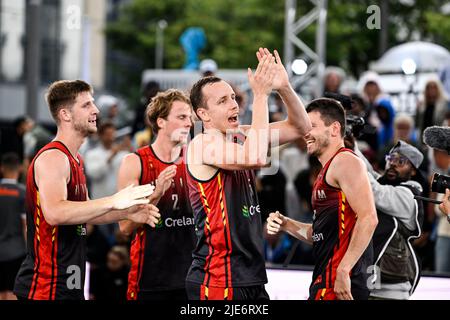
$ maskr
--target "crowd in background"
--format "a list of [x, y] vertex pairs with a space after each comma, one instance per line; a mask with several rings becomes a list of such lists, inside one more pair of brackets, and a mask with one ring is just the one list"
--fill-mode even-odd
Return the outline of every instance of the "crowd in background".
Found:
[[[430, 177], [435, 172], [448, 175], [450, 167], [449, 158], [445, 152], [429, 148], [423, 144], [421, 137], [424, 129], [431, 126], [450, 126], [450, 92], [445, 92], [444, 85], [449, 87], [450, 79], [443, 83], [437, 76], [428, 80], [418, 98], [414, 115], [396, 112], [389, 96], [382, 92], [379, 77], [367, 77], [360, 92], [342, 91], [343, 76], [331, 67], [324, 77], [324, 91], [349, 95], [353, 98], [352, 109], [347, 112], [363, 119], [374, 129], [365, 131], [357, 138], [359, 148], [377, 171], [383, 172], [385, 164], [385, 156], [398, 140], [403, 140], [417, 147], [424, 155], [424, 161], [414, 179], [422, 185], [425, 197], [438, 198], [443, 195], [430, 193]], [[150, 81], [144, 87], [141, 101], [134, 107], [135, 117], [131, 121], [123, 115], [119, 100], [112, 96], [101, 96], [96, 102], [101, 112], [98, 121], [98, 132], [87, 138], [80, 151], [85, 160], [85, 170], [90, 198], [95, 199], [113, 194], [116, 190], [116, 176], [121, 161], [126, 154], [152, 142], [152, 132], [144, 118], [145, 109], [151, 99], [160, 89], [158, 82]], [[278, 150], [279, 159], [273, 159], [272, 166], [280, 166], [276, 174], [266, 174], [265, 168], [258, 173], [257, 187], [264, 222], [269, 213], [277, 210], [294, 219], [304, 222], [312, 222], [311, 196], [312, 186], [321, 168], [317, 159], [306, 154], [306, 141], [301, 139]], [[89, 225], [87, 230], [88, 258], [90, 265], [90, 298], [98, 299], [121, 300], [126, 296], [129, 256], [130, 238], [120, 233], [117, 224], [99, 226]], [[413, 243], [421, 258], [423, 270], [450, 274], [450, 226], [434, 204], [427, 204], [422, 236]], [[8, 126], [3, 126], [0, 137], [0, 156], [5, 157], [14, 152], [22, 165], [19, 181], [23, 183], [28, 165], [38, 150], [53, 138], [54, 128], [47, 128], [26, 116], [17, 119]], [[284, 233], [273, 236], [265, 235], [265, 253], [267, 263], [307, 265], [313, 265], [312, 248]], [[238, 87], [234, 87], [237, 102], [240, 107], [240, 124], [251, 124], [251, 98]], [[286, 118], [286, 108], [277, 94], [270, 99], [269, 121], [278, 121]], [[24, 212], [17, 212], [19, 217]]]

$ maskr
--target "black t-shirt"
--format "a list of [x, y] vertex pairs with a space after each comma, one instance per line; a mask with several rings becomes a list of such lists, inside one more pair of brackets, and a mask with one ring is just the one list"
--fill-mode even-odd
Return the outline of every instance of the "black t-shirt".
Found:
[[433, 125], [433, 118], [435, 107], [435, 105], [433, 104], [428, 104], [425, 109], [424, 113], [423, 122], [423, 130]]

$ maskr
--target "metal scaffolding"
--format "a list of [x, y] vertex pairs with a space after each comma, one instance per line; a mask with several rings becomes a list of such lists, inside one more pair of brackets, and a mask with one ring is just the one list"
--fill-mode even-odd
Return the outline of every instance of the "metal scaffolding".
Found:
[[[296, 16], [297, 0], [286, 0], [285, 5], [285, 28], [284, 51], [284, 62], [291, 80], [292, 85], [296, 88], [315, 76], [318, 84], [315, 88], [314, 92], [316, 96], [321, 96], [323, 89], [323, 79], [326, 61], [326, 32], [327, 4], [328, 0], [310, 0], [315, 6], [311, 11], [296, 21]], [[294, 75], [292, 71], [292, 62], [296, 59], [295, 47], [301, 50], [302, 54], [308, 61], [308, 70], [302, 75]], [[306, 45], [297, 35], [309, 26], [317, 22], [317, 28], [315, 40], [315, 51]]]

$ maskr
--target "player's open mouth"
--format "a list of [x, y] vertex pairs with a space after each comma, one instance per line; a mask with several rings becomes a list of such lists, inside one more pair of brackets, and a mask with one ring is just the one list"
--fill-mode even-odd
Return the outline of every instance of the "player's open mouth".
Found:
[[308, 139], [307, 141], [306, 139], [307, 146], [308, 146], [314, 143], [316, 141], [313, 139]]
[[237, 114], [236, 116], [229, 117], [228, 120], [229, 123], [237, 123], [238, 119], [238, 118]]

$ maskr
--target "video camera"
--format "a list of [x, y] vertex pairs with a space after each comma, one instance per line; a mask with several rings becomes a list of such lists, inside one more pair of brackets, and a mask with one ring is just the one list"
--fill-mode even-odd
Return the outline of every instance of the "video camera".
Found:
[[354, 101], [348, 96], [340, 94], [328, 92], [325, 92], [324, 97], [333, 99], [340, 102], [343, 107], [346, 111], [346, 125], [345, 136], [353, 136], [358, 139], [362, 134], [370, 134], [374, 133], [376, 129], [370, 125], [365, 123], [364, 118], [349, 113], [353, 108]]
[[446, 188], [450, 188], [450, 176], [447, 176], [442, 174], [434, 173], [432, 178], [431, 187], [432, 192], [443, 193], [445, 193]]

